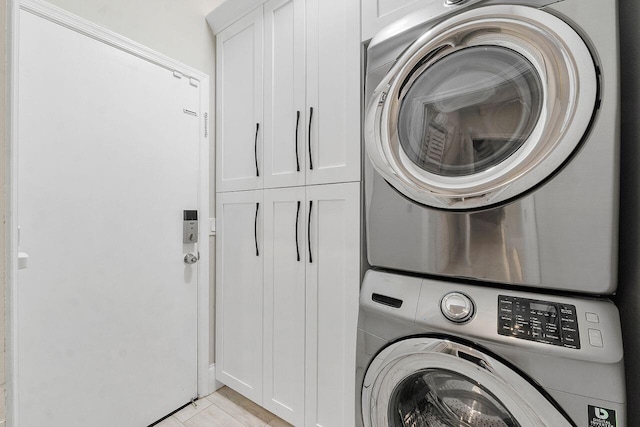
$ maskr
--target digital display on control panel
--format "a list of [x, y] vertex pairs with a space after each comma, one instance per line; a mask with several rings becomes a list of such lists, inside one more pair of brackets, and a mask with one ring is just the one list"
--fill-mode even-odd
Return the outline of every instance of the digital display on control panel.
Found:
[[498, 334], [506, 336], [510, 336], [522, 339], [576, 349], [580, 349], [580, 339], [578, 329], [577, 315], [575, 306], [568, 304], [556, 303], [509, 296], [498, 295]]

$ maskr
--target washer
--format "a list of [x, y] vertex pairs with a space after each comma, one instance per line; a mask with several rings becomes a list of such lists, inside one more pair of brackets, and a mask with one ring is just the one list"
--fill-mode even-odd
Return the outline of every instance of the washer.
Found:
[[369, 271], [365, 277], [361, 293], [357, 353], [357, 426], [374, 427], [466, 426], [471, 427], [567, 427], [626, 427], [626, 408], [622, 345], [618, 311], [612, 303], [602, 300], [554, 296], [483, 287]]
[[612, 294], [616, 287], [618, 218], [619, 122], [617, 0], [475, 0], [463, 1], [439, 0], [384, 29], [372, 39], [367, 47], [364, 134], [366, 148], [365, 191], [368, 261], [373, 266], [432, 275], [595, 294]]

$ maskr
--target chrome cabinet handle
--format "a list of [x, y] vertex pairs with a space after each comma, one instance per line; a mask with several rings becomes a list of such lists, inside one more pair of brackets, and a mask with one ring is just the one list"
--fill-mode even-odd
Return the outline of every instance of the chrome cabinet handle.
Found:
[[309, 202], [308, 227], [308, 230], [307, 228], [308, 236], [308, 241], [309, 259], [309, 263], [313, 263], [312, 252], [311, 238], [310, 234], [311, 230], [311, 219], [313, 202], [311, 199]]
[[254, 153], [255, 163], [256, 173], [256, 177], [260, 176], [258, 164], [257, 147], [258, 137], [260, 125], [259, 123], [256, 123], [256, 128], [254, 146]]
[[309, 169], [313, 171], [313, 164], [311, 147], [312, 145], [311, 140], [313, 112], [314, 111], [313, 107], [310, 107], [309, 127], [308, 128], [308, 140], [309, 160]]
[[254, 223], [254, 238], [255, 242], [256, 256], [260, 256], [259, 252], [259, 248], [257, 238], [257, 224], [259, 208], [260, 203], [256, 201], [256, 209]]
[[299, 124], [300, 118], [300, 111], [296, 111], [296, 118], [295, 139], [295, 154], [296, 158], [297, 172], [300, 172], [299, 156], [298, 143]]
[[298, 232], [299, 217], [300, 211], [301, 203], [299, 200], [297, 203], [297, 211], [295, 225], [295, 240], [296, 248], [297, 260], [299, 263], [300, 259], [299, 243]]

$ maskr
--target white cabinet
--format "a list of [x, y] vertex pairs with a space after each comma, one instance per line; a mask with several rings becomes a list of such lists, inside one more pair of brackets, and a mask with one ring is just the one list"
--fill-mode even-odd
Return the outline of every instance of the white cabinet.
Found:
[[217, 35], [216, 102], [216, 184], [217, 192], [263, 188], [262, 156], [262, 131], [260, 127], [262, 122], [263, 92], [263, 22], [261, 6]]
[[[217, 100], [216, 109], [217, 185], [216, 378], [296, 426], [352, 427], [355, 417], [355, 351], [360, 273], [360, 83], [361, 55], [359, 0], [269, 0], [217, 34]], [[233, 10], [229, 0], [225, 11]], [[221, 23], [209, 15], [209, 22]]]
[[360, 74], [359, 7], [358, 1], [330, 0], [271, 0], [219, 33], [217, 45], [217, 192], [360, 181]]
[[352, 427], [355, 419], [354, 405], [355, 399], [355, 360], [360, 271], [360, 202], [360, 183], [348, 183], [307, 187], [307, 203], [311, 212], [307, 219], [310, 239], [306, 278], [306, 404], [305, 409], [307, 426]]
[[217, 379], [258, 403], [262, 402], [263, 373], [262, 369], [263, 275], [263, 257], [262, 208], [263, 190], [243, 192], [221, 193], [217, 194], [217, 214], [218, 230], [216, 245], [217, 261], [216, 270], [216, 375]]
[[306, 0], [307, 44], [306, 59], [307, 67], [307, 110], [307, 185], [356, 181], [360, 181], [360, 89], [361, 46], [359, 38], [359, 2], [354, 0]]
[[322, 425], [351, 427], [354, 419], [353, 404], [355, 397], [355, 351], [359, 290], [360, 182], [218, 194], [218, 242], [216, 337], [217, 358], [216, 378], [294, 425]]
[[304, 185], [306, 175], [305, 122], [305, 29], [304, 0], [273, 0], [266, 3], [264, 7], [265, 30], [264, 103], [264, 142], [265, 188], [271, 188]]
[[263, 406], [280, 417], [298, 426], [304, 426], [305, 311], [305, 298], [306, 292], [305, 279], [306, 257], [306, 199], [304, 187], [265, 190], [265, 212], [264, 319], [264, 381]]

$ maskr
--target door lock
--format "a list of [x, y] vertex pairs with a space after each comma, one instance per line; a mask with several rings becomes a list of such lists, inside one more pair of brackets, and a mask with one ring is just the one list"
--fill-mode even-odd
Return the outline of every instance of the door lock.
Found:
[[183, 213], [183, 243], [185, 244], [198, 242], [198, 223], [197, 210], [185, 210]]
[[199, 254], [197, 255], [193, 253], [187, 253], [184, 257], [184, 263], [188, 265], [195, 264], [199, 259]]

